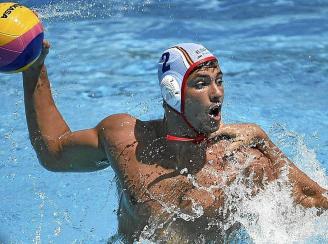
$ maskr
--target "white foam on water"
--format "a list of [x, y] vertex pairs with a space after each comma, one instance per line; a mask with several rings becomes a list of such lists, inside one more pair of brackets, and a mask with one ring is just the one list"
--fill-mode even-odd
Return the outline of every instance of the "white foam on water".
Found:
[[[310, 178], [315, 180], [318, 184], [327, 189], [328, 189], [328, 179], [325, 168], [323, 167], [317, 159], [316, 150], [308, 148], [305, 142], [305, 137], [296, 133], [292, 131], [287, 130], [286, 126], [277, 123], [273, 125], [271, 129], [273, 138], [277, 138], [277, 146], [291, 153], [291, 158], [293, 162], [297, 165], [297, 167], [307, 174]], [[318, 138], [310, 138], [314, 140]]]
[[318, 237], [323, 238], [327, 241], [328, 221], [328, 214], [324, 212], [321, 216], [317, 216], [317, 209], [306, 209], [301, 206], [294, 206], [292, 196], [292, 190], [290, 185], [287, 180], [286, 174], [274, 182], [265, 187], [265, 191], [262, 191], [253, 198], [245, 199], [239, 204], [238, 212], [234, 216], [235, 220], [243, 224], [254, 243], [306, 243], [310, 239], [314, 239]]

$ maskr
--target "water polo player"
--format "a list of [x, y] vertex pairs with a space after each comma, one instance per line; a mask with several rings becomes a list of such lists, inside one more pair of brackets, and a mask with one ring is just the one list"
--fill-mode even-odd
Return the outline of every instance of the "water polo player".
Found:
[[[119, 203], [119, 225], [118, 230], [126, 242], [130, 243], [141, 238], [174, 243], [185, 243], [201, 237], [206, 241], [222, 242], [233, 228], [238, 228], [237, 224], [227, 221], [235, 212], [233, 204], [242, 200], [245, 195], [253, 196], [266, 189], [267, 184], [280, 178], [282, 172], [287, 172], [286, 183], [291, 185], [294, 202], [308, 208], [316, 208], [321, 211], [328, 208], [327, 192], [297, 168], [271, 141], [261, 128], [253, 124], [223, 124], [221, 120], [221, 110], [224, 96], [223, 77], [217, 58], [202, 45], [194, 44], [179, 44], [168, 49], [162, 54], [158, 67], [159, 82], [163, 99], [164, 119], [149, 121], [142, 121], [127, 114], [116, 114], [103, 119], [95, 128], [72, 132], [55, 105], [52, 97], [46, 67], [44, 63], [50, 45], [45, 41], [41, 56], [23, 75], [27, 123], [31, 142], [41, 163], [46, 169], [56, 172], [80, 172], [100, 170], [110, 165], [117, 175], [117, 186], [120, 192]], [[229, 187], [235, 183], [238, 178], [243, 190], [229, 194]], [[100, 163], [107, 160], [108, 164]]]

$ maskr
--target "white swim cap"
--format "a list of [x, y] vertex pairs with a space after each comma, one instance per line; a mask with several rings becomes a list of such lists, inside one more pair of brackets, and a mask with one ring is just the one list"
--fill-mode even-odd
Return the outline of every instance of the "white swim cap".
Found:
[[192, 71], [200, 64], [209, 61], [213, 60], [217, 60], [215, 56], [211, 53], [203, 46], [199, 44], [189, 43], [182, 43], [168, 49], [164, 51], [158, 64], [158, 77], [162, 96], [165, 102], [177, 112], [184, 114], [184, 92], [186, 84], [186, 81]]

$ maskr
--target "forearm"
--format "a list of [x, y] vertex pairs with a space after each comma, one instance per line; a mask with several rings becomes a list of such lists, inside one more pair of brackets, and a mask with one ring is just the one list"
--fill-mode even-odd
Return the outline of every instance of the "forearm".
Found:
[[284, 166], [287, 166], [288, 174], [288, 181], [292, 184], [293, 190], [293, 196], [296, 203], [301, 205], [305, 207], [315, 207], [323, 209], [328, 209], [328, 199], [327, 190], [323, 188], [309, 177], [306, 174], [296, 167], [296, 165], [285, 156], [283, 152], [268, 139], [263, 142], [259, 144], [262, 150], [269, 159], [270, 159], [271, 165], [276, 177], [279, 177], [281, 171]]
[[300, 204], [305, 207], [315, 207], [323, 209], [328, 209], [328, 194], [327, 190], [321, 187], [321, 186], [311, 179], [304, 173], [299, 169], [292, 163], [289, 167], [289, 172], [288, 176], [290, 181], [293, 185], [293, 195], [296, 203]]
[[71, 131], [59, 112], [53, 100], [50, 88], [50, 85], [47, 74], [46, 68], [44, 65], [40, 67], [34, 67], [33, 70], [29, 70], [23, 73], [24, 95], [26, 118], [31, 142], [41, 161], [53, 159], [59, 150], [58, 138], [62, 135]]
[[321, 187], [295, 166], [278, 147], [274, 144], [262, 129], [256, 125], [252, 124], [245, 124], [237, 126], [233, 125], [225, 126], [221, 131], [225, 133], [236, 141], [234, 146], [227, 151], [232, 151], [242, 146], [250, 147], [258, 149], [268, 160], [267, 175], [268, 180], [275, 180], [280, 177], [284, 170], [288, 170], [288, 183], [291, 183], [293, 188], [293, 194], [295, 202], [304, 206], [305, 207], [316, 207], [324, 209], [328, 209], [328, 197], [327, 190]]

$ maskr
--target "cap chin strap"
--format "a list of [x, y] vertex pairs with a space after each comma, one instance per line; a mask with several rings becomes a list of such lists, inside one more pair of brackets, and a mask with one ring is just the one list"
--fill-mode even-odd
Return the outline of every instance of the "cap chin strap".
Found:
[[167, 141], [171, 141], [186, 142], [193, 142], [194, 144], [198, 144], [202, 143], [202, 142], [207, 140], [207, 138], [202, 134], [198, 134], [197, 136], [193, 138], [183, 137], [179, 137], [171, 135], [167, 135], [166, 138]]

